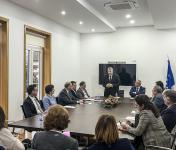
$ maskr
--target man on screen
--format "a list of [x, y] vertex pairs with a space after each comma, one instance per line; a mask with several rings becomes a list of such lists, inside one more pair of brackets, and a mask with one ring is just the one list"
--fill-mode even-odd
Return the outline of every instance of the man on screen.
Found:
[[112, 96], [116, 96], [116, 93], [118, 93], [120, 81], [119, 75], [115, 74], [112, 67], [108, 67], [107, 70], [107, 75], [105, 76], [103, 86], [105, 87], [104, 94], [105, 97], [109, 97], [110, 95]]

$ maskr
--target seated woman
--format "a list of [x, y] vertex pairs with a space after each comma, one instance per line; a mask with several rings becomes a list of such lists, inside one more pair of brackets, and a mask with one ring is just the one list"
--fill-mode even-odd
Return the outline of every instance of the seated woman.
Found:
[[167, 110], [166, 108], [163, 112], [162, 110], [161, 116], [166, 127], [169, 132], [171, 132], [176, 125], [176, 116], [175, 118], [176, 114], [176, 91], [172, 90], [165, 90], [163, 93], [164, 101], [167, 106]]
[[0, 145], [6, 149], [9, 150], [25, 150], [25, 149], [22, 143], [16, 138], [15, 138], [7, 128], [5, 128], [5, 114], [1, 106], [0, 108]]
[[95, 130], [95, 134], [97, 143], [96, 143], [90, 147], [89, 146], [89, 150], [123, 150], [134, 150], [134, 149], [131, 144], [129, 140], [127, 139], [119, 139], [118, 129], [115, 118], [113, 116], [109, 115], [102, 115], [99, 119], [96, 126]]
[[45, 92], [46, 94], [43, 98], [42, 103], [43, 101], [43, 106], [45, 110], [48, 110], [49, 107], [53, 105], [57, 104], [56, 99], [53, 95], [54, 93], [54, 85], [47, 85], [45, 88]]
[[170, 135], [167, 130], [157, 109], [151, 101], [150, 103], [149, 97], [145, 95], [140, 95], [136, 97], [135, 96], [136, 105], [140, 113], [139, 116], [139, 122], [136, 128], [131, 127], [127, 124], [122, 124], [122, 128], [126, 131], [133, 134], [137, 136], [141, 136], [142, 135], [144, 146], [151, 145], [167, 147], [170, 147], [170, 142], [171, 138]]
[[36, 150], [78, 150], [78, 142], [74, 139], [63, 134], [62, 135], [62, 131], [68, 127], [69, 119], [68, 111], [62, 106], [60, 105], [55, 105], [50, 107], [46, 116], [44, 120], [44, 125], [45, 131], [36, 133], [34, 136], [34, 138], [32, 144], [32, 148]]

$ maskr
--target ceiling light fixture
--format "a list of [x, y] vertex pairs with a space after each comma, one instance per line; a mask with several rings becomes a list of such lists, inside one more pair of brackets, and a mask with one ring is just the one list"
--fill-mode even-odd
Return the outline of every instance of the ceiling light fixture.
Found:
[[90, 30], [93, 32], [95, 32], [95, 29], [93, 28]]
[[131, 16], [130, 14], [126, 14], [126, 16], [124, 16], [128, 19], [132, 17]]
[[83, 25], [83, 21], [79, 21], [79, 24], [82, 25]]
[[134, 24], [135, 22], [135, 20], [130, 20], [130, 24]]
[[62, 10], [64, 11], [61, 11], [61, 13], [63, 16], [66, 15], [66, 11]]

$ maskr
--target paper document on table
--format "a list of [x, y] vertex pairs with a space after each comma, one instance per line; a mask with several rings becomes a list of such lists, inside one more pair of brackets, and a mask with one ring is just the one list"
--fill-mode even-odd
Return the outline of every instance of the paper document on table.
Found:
[[88, 98], [89, 99], [84, 99], [84, 101], [94, 101], [94, 99]]
[[67, 105], [63, 107], [68, 108], [75, 109], [77, 107]]
[[135, 121], [135, 117], [131, 116], [127, 116], [126, 119], [127, 120], [133, 122]]

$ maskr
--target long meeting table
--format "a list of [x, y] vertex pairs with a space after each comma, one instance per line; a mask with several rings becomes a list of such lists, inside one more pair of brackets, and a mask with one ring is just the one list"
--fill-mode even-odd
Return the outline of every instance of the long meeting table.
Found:
[[[117, 106], [112, 108], [106, 108], [102, 107], [101, 102], [102, 101], [88, 101], [84, 104], [82, 104], [74, 105], [75, 108], [67, 108], [70, 118], [70, 122], [66, 131], [70, 131], [72, 133], [71, 134], [88, 136], [89, 137], [94, 136], [94, 133], [95, 127], [99, 117], [104, 114], [106, 114], [113, 115], [116, 119], [118, 121], [124, 121], [126, 117], [131, 115], [132, 110], [134, 110], [134, 101], [128, 98], [123, 98]], [[43, 120], [42, 115], [36, 115], [36, 116], [29, 118], [24, 119], [7, 125], [10, 127], [21, 128], [26, 130], [35, 131], [43, 131], [44, 129]], [[119, 131], [119, 137], [122, 138], [128, 138], [129, 140], [133, 140], [134, 138], [133, 136], [127, 133]]]

